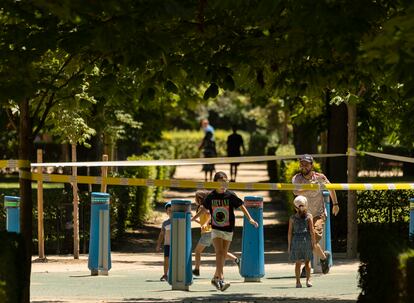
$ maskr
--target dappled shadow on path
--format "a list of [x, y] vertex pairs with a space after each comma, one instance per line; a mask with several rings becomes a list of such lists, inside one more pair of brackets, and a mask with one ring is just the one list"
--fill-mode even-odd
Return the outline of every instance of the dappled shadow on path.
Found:
[[241, 303], [246, 302], [272, 302], [295, 303], [314, 303], [318, 302], [329, 303], [353, 303], [357, 301], [353, 300], [330, 299], [318, 298], [304, 298], [282, 297], [258, 297], [251, 294], [233, 294], [219, 293], [219, 294], [208, 296], [200, 296], [197, 298], [188, 298], [170, 299], [148, 298], [134, 298], [124, 299], [121, 301], [111, 301], [107, 303], [132, 303], [155, 302], [188, 302], [186, 303], [195, 302], [216, 302], [220, 303], [235, 302]]

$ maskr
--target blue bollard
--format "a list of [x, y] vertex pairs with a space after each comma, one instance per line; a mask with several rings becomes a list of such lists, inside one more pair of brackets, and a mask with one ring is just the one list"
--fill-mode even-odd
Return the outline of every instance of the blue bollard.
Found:
[[325, 246], [324, 250], [328, 251], [330, 252], [329, 265], [330, 266], [334, 265], [333, 264], [332, 252], [331, 241], [331, 232], [330, 205], [330, 192], [326, 190], [322, 190], [324, 191], [322, 192], [326, 210], [327, 214], [326, 220], [324, 228], [325, 242]]
[[257, 229], [249, 223], [246, 217], [244, 217], [242, 240], [242, 255], [240, 272], [241, 276], [245, 278], [245, 282], [260, 282], [260, 278], [265, 275], [264, 266], [264, 241], [263, 218], [263, 197], [257, 196], [246, 196], [244, 199], [245, 204], [244, 204], [253, 219], [258, 223], [259, 227]]
[[6, 210], [6, 229], [9, 233], [10, 232], [20, 233], [20, 197], [14, 196], [5, 196], [4, 199], [4, 207]]
[[91, 271], [91, 275], [97, 275], [100, 273], [103, 275], [108, 275], [108, 271], [111, 269], [110, 238], [109, 208], [110, 196], [108, 193], [92, 192], [91, 199], [91, 212], [90, 235], [89, 248], [88, 267]]
[[171, 238], [169, 264], [168, 283], [172, 286], [172, 290], [189, 290], [189, 285], [191, 285], [193, 281], [192, 270], [192, 250], [191, 227], [191, 201], [187, 200], [171, 200], [171, 209], [172, 213], [171, 218]]
[[412, 199], [409, 199], [410, 213], [409, 234], [409, 238], [414, 240], [414, 198], [410, 198]]

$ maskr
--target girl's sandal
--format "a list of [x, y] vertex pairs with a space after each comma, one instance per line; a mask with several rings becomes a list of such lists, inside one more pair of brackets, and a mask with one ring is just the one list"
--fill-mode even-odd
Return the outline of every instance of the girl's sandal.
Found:
[[311, 282], [309, 281], [307, 281], [306, 284], [307, 287], [312, 287], [313, 286]]
[[297, 283], [296, 286], [296, 288], [302, 288], [302, 284], [301, 283]]

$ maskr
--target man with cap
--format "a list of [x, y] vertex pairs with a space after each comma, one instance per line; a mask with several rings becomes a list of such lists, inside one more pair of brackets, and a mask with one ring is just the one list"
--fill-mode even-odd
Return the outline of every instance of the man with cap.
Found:
[[[313, 217], [314, 228], [316, 243], [313, 253], [320, 257], [322, 270], [323, 273], [329, 273], [329, 252], [323, 251], [320, 246], [319, 243], [323, 235], [323, 230], [326, 218], [326, 211], [322, 193], [320, 190], [295, 190], [292, 192], [296, 195], [301, 195], [306, 197], [308, 202], [308, 211]], [[325, 175], [314, 171], [313, 166], [313, 158], [310, 154], [305, 154], [300, 157], [300, 173], [296, 174], [292, 179], [292, 184], [326, 184], [330, 183]], [[337, 197], [335, 191], [331, 190], [330, 193], [331, 199], [333, 203], [332, 211], [335, 216], [339, 213], [339, 209]]]

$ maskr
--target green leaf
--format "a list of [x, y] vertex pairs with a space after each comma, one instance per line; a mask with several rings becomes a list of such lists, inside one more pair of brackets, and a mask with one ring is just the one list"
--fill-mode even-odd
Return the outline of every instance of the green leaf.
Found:
[[210, 98], [215, 98], [218, 94], [218, 85], [215, 83], [211, 83], [210, 85], [205, 92], [203, 96], [204, 100], [208, 100]]
[[233, 91], [235, 88], [235, 83], [232, 77], [233, 76], [227, 75], [224, 80], [223, 84], [223, 88], [227, 90]]
[[167, 81], [164, 86], [167, 91], [173, 93], [177, 94], [178, 92], [178, 88], [175, 83], [170, 80], [167, 80]]

